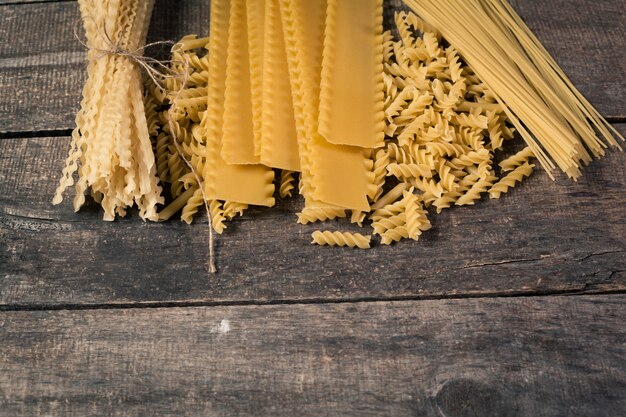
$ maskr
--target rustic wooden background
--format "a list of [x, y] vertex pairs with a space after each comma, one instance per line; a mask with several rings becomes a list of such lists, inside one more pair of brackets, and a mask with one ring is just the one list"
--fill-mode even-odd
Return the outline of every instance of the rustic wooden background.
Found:
[[[311, 228], [294, 224], [300, 201], [281, 203], [275, 210], [255, 209], [232, 224], [217, 245], [219, 275], [208, 276], [206, 224], [146, 224], [136, 216], [105, 224], [95, 204], [75, 215], [69, 202], [55, 208], [49, 203], [66, 153], [85, 75], [84, 52], [71, 33], [79, 12], [75, 1], [0, 0], [0, 123], [0, 416], [169, 416], [268, 416], [623, 416], [626, 409], [626, 208], [624, 154], [613, 151], [604, 159], [593, 163], [579, 182], [552, 181], [541, 171], [501, 201], [484, 201], [474, 207], [454, 209], [434, 218], [434, 228], [420, 240], [365, 252], [309, 246]], [[583, 92], [622, 134], [626, 134], [626, 3], [619, 0], [515, 0], [514, 5]], [[157, 0], [150, 38], [159, 40], [208, 31], [208, 0]], [[388, 1], [389, 16], [400, 0]]]

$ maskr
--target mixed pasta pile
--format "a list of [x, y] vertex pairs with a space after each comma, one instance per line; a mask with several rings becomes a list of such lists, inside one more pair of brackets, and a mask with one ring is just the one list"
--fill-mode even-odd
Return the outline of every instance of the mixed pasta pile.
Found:
[[[531, 174], [534, 166], [531, 162], [534, 153], [527, 147], [512, 155], [503, 155], [504, 142], [513, 139], [514, 132], [503, 109], [477, 75], [465, 65], [454, 48], [446, 45], [440, 36], [413, 14], [401, 12], [394, 16], [399, 39], [395, 40], [390, 30], [384, 33], [384, 89], [385, 139], [383, 147], [364, 150], [366, 165], [371, 172], [371, 212], [334, 208], [302, 210], [298, 221], [303, 224], [347, 217], [362, 226], [367, 219], [371, 222], [372, 234], [378, 235], [382, 244], [389, 244], [404, 239], [418, 239], [430, 226], [428, 209], [438, 213], [452, 206], [472, 205], [484, 195], [497, 199]], [[173, 202], [159, 214], [163, 221], [182, 209], [181, 219], [190, 224], [203, 202], [201, 193], [191, 171], [182, 160], [181, 156], [188, 159], [197, 172], [206, 172], [205, 132], [201, 122], [207, 111], [209, 60], [206, 51], [209, 40], [188, 36], [177, 43], [172, 56], [172, 69], [186, 76], [185, 88], [180, 92], [182, 78], [172, 79], [165, 95], [154, 85], [146, 99], [146, 107], [156, 147], [158, 174], [162, 182], [168, 183]], [[318, 244], [370, 248], [371, 237], [356, 233], [321, 231], [312, 234], [313, 242]], [[209, 206], [215, 231], [222, 234], [228, 220], [243, 213], [248, 204], [212, 200]], [[277, 195], [282, 198], [292, 197], [298, 186], [295, 181], [297, 173], [281, 169]], [[169, 119], [172, 115], [176, 134], [171, 136]], [[173, 142], [175, 137], [184, 154], [179, 155]]]
[[[106, 221], [126, 214], [126, 208], [136, 203], [143, 219], [165, 221], [178, 213], [189, 224], [204, 205], [215, 233], [223, 233], [229, 221], [244, 214], [250, 205], [273, 207], [277, 199], [302, 195], [303, 206], [296, 219], [301, 225], [339, 219], [370, 231], [362, 233], [322, 230], [312, 233], [312, 243], [366, 249], [375, 241], [387, 245], [406, 239], [418, 240], [431, 226], [431, 217], [453, 206], [473, 205], [484, 197], [499, 198], [533, 173], [535, 159], [549, 172], [557, 167], [576, 180], [583, 165], [623, 139], [581, 95], [505, 0], [452, 0], [448, 2], [404, 0], [411, 12], [396, 12], [393, 31], [383, 31], [383, 0], [211, 0], [210, 37], [186, 36], [173, 46], [171, 60], [160, 77], [149, 76], [141, 97], [140, 67], [147, 67], [141, 57], [153, 1], [125, 0], [101, 3], [79, 0], [90, 50], [89, 75], [66, 166], [54, 202], [59, 204], [63, 190], [74, 183], [73, 174], [78, 171], [76, 210], [83, 204], [87, 190], [103, 205]], [[517, 131], [527, 147], [507, 146]], [[157, 204], [163, 204], [162, 190], [169, 192], [170, 202], [157, 213]]]

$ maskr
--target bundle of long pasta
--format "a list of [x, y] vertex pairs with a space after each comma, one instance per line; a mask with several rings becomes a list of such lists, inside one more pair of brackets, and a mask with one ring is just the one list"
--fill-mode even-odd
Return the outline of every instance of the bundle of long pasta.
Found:
[[481, 78], [496, 100], [503, 105], [511, 121], [549, 174], [556, 165], [574, 180], [581, 175], [580, 167], [589, 163], [593, 157], [602, 156], [607, 145], [619, 147], [616, 138], [624, 139], [579, 92], [506, 0], [452, 0], [439, 2], [416, 0], [403, 0], [409, 7], [436, 29], [458, 50], [469, 65]]
[[158, 220], [156, 204], [163, 202], [156, 172], [156, 165], [148, 130], [142, 93], [142, 73], [135, 57], [141, 54], [146, 37], [154, 0], [126, 0], [108, 1], [78, 0], [86, 35], [86, 43], [89, 49], [88, 79], [85, 85], [80, 110], [75, 118], [77, 126], [73, 133], [69, 155], [53, 203], [58, 204], [63, 200], [62, 193], [74, 183], [74, 174], [78, 171], [74, 208], [77, 212], [85, 201], [85, 193], [90, 189], [92, 197], [103, 206], [105, 220], [114, 220], [116, 215], [124, 216], [127, 208], [137, 204], [141, 218], [148, 220]]

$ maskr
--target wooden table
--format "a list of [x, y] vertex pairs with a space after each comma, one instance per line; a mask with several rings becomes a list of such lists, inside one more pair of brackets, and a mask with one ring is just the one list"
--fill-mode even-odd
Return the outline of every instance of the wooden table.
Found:
[[[101, 212], [94, 204], [75, 215], [69, 202], [54, 208], [50, 202], [64, 160], [85, 74], [84, 52], [71, 33], [79, 12], [74, 1], [0, 0], [0, 229], [0, 416], [186, 416], [530, 416], [623, 416], [626, 412], [626, 197], [625, 155], [613, 151], [603, 160], [594, 162], [577, 184], [561, 178], [554, 183], [541, 171], [501, 201], [484, 201], [472, 208], [456, 208], [434, 218], [434, 228], [420, 240], [364, 252], [309, 246], [311, 228], [294, 224], [300, 201], [283, 203], [273, 210], [254, 209], [232, 225], [216, 245], [220, 274], [208, 276], [206, 222], [188, 226], [177, 221], [160, 224], [141, 223], [136, 214], [114, 223], [101, 222]], [[584, 93], [621, 133], [626, 134], [626, 3], [619, 0], [515, 0], [514, 5]], [[158, 1], [150, 39], [172, 39], [187, 33], [206, 33], [209, 0]]]

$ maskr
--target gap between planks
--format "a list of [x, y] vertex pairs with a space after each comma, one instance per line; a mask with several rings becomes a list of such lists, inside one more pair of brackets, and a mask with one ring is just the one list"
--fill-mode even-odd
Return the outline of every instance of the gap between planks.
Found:
[[12, 6], [25, 5], [40, 4], [55, 3], [72, 2], [76, 2], [76, 0], [7, 0], [3, 1], [0, 1], [0, 6]]
[[[615, 295], [626, 295], [626, 289], [608, 289], [600, 285], [586, 285], [578, 289], [553, 290], [544, 292], [538, 291], [516, 291], [508, 293], [495, 292], [491, 293], [487, 292], [474, 294], [468, 293], [462, 294], [395, 297], [363, 297], [336, 299], [320, 298], [287, 299], [267, 300], [227, 301], [193, 301], [151, 302], [116, 303], [78, 304], [71, 303], [51, 304], [18, 304], [0, 305], [0, 312], [43, 311], [66, 311], [99, 310], [152, 309], [192, 308], [203, 307], [234, 307], [295, 305], [352, 304], [421, 301], [455, 300], [478, 299], [496, 299], [511, 298], [560, 297]], [[626, 271], [614, 271], [614, 273], [622, 273]]]

